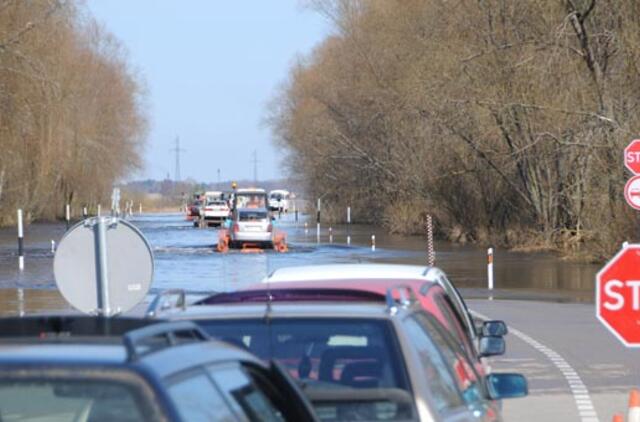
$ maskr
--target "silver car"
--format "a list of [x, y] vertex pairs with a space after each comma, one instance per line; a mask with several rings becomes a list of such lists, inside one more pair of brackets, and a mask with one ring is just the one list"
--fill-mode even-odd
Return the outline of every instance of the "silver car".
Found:
[[[264, 290], [242, 291], [214, 295], [185, 308], [170, 310], [161, 316], [179, 320], [193, 320], [213, 336], [245, 348], [260, 357], [277, 359], [296, 378], [322, 420], [451, 421], [500, 421], [502, 416], [496, 400], [527, 395], [527, 384], [523, 376], [518, 374], [501, 374], [479, 375], [466, 355], [433, 316], [427, 313], [416, 303], [402, 299], [399, 303], [391, 290], [386, 296], [375, 293], [343, 289], [333, 292], [327, 289], [308, 289], [292, 291], [270, 290], [266, 285]], [[485, 341], [496, 340], [497, 347], [505, 347], [502, 339], [485, 337]]]
[[247, 244], [253, 244], [258, 247], [273, 247], [273, 230], [272, 221], [267, 208], [237, 208], [233, 213], [229, 232], [231, 247], [241, 247]]

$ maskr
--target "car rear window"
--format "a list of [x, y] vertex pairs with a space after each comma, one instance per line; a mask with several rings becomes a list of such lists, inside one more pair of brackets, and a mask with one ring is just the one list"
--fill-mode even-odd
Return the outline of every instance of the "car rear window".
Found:
[[120, 421], [129, 422], [148, 421], [152, 417], [141, 408], [141, 397], [132, 386], [122, 383], [106, 380], [74, 380], [35, 378], [0, 379], [0, 421], [29, 420], [41, 420], [65, 422], [84, 420], [95, 422]]
[[[400, 390], [409, 391], [405, 368], [392, 326], [385, 320], [323, 318], [297, 319], [280, 319], [212, 320], [199, 322], [211, 335], [246, 349], [264, 359], [275, 359], [284, 365], [313, 401], [314, 395], [310, 393], [316, 390], [328, 391], [371, 390], [388, 389], [393, 392]], [[413, 404], [403, 401], [398, 404], [387, 398], [357, 404], [345, 402], [332, 403], [330, 399], [324, 400], [320, 406], [314, 402], [317, 412], [322, 419], [331, 420], [351, 419], [355, 417], [368, 416], [365, 418], [397, 420], [411, 419], [413, 412]]]
[[239, 220], [242, 221], [257, 221], [267, 219], [268, 215], [267, 216], [267, 212], [257, 211], [243, 211], [239, 213]]

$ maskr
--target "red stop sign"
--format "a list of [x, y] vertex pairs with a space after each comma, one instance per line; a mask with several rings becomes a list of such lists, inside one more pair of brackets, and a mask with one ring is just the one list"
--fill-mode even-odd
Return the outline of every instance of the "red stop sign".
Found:
[[596, 313], [599, 320], [619, 339], [628, 347], [640, 347], [640, 244], [626, 246], [603, 267], [596, 277]]
[[624, 150], [624, 161], [625, 165], [632, 173], [636, 174], [640, 174], [640, 139], [636, 139], [631, 142]]

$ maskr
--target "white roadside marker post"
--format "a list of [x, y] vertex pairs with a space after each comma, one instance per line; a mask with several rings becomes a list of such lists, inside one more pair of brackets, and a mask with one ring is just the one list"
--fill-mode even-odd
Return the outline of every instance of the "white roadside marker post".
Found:
[[492, 292], [494, 287], [494, 283], [493, 260], [493, 252], [494, 254], [493, 248], [488, 248], [487, 253], [487, 275], [488, 289], [490, 293], [490, 295], [489, 299], [493, 301], [493, 297]]
[[371, 250], [374, 251], [376, 250], [376, 244], [375, 235], [371, 235]]

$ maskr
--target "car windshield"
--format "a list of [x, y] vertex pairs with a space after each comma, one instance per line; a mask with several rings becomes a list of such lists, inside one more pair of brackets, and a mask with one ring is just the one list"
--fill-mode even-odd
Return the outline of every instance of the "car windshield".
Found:
[[268, 216], [267, 212], [261, 211], [241, 211], [239, 214], [239, 220], [242, 221], [255, 221], [264, 220], [268, 218]]
[[[292, 376], [299, 382], [314, 404], [321, 419], [332, 420], [358, 419], [377, 420], [404, 420], [413, 418], [414, 412], [402, 357], [399, 351], [392, 328], [387, 321], [356, 319], [321, 318], [313, 319], [297, 319], [272, 319], [267, 322], [263, 319], [231, 320], [212, 320], [201, 322], [205, 329], [213, 336], [244, 348], [264, 359], [275, 359], [284, 365]], [[374, 398], [365, 395], [374, 392]], [[353, 400], [347, 399], [353, 394]]]
[[225, 201], [219, 200], [212, 200], [207, 202], [207, 205], [222, 206], [226, 205]]
[[257, 193], [255, 194], [236, 194], [236, 208], [266, 208], [266, 195]]
[[132, 386], [108, 380], [79, 380], [32, 378], [16, 378], [4, 377], [0, 382], [0, 421], [7, 421], [58, 421], [62, 422], [83, 421], [101, 422], [116, 421], [134, 422], [151, 420], [149, 413], [141, 410], [141, 399]]

